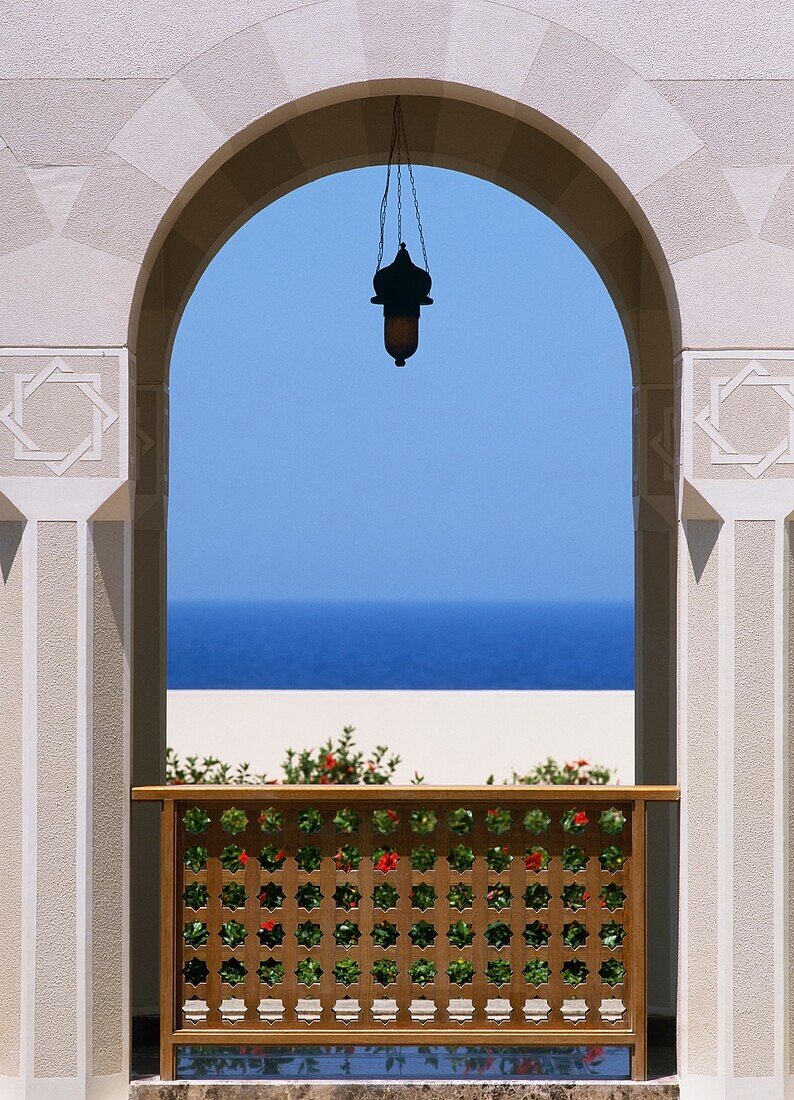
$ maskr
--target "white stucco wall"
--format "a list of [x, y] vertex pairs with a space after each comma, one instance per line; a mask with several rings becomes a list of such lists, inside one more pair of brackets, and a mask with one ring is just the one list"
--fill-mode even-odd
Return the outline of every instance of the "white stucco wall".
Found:
[[430, 783], [477, 784], [494, 774], [497, 782], [509, 777], [513, 768], [524, 770], [551, 755], [560, 760], [584, 758], [617, 769], [619, 782], [631, 783], [634, 776], [634, 692], [621, 691], [169, 691], [168, 696], [167, 743], [180, 754], [213, 755], [233, 763], [248, 762], [255, 771], [278, 777], [286, 748], [312, 748], [337, 735], [345, 725], [355, 725], [357, 744], [366, 752], [383, 743], [403, 758], [394, 782], [410, 782], [416, 770]]

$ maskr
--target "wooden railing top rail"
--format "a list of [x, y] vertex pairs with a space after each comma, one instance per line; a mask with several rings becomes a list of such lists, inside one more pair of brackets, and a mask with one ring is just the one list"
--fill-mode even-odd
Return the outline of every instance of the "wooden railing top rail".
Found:
[[275, 802], [365, 802], [454, 802], [463, 800], [477, 803], [506, 802], [555, 802], [573, 797], [593, 803], [623, 801], [655, 801], [672, 802], [680, 800], [680, 788], [676, 786], [652, 785], [550, 785], [546, 786], [512, 785], [446, 786], [416, 785], [288, 785], [284, 784], [248, 785], [175, 784], [134, 787], [131, 798], [136, 801], [173, 801], [214, 802], [232, 797], [236, 802], [258, 802], [265, 798]]

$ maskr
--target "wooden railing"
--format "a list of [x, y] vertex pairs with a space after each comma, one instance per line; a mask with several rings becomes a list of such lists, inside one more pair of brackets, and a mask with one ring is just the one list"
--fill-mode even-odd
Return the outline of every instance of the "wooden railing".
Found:
[[678, 799], [676, 787], [246, 787], [170, 786], [135, 789], [134, 799], [162, 801], [161, 1074], [172, 1079], [179, 1045], [357, 1045], [624, 1046], [630, 1048], [632, 1077], [646, 1077], [645, 803]]

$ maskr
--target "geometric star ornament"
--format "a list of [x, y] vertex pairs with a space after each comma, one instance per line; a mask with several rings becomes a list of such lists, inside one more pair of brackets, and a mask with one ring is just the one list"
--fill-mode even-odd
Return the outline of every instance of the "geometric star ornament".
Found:
[[[693, 420], [711, 440], [711, 461], [713, 465], [738, 465], [754, 479], [759, 477], [773, 465], [794, 463], [794, 378], [771, 375], [759, 361], [750, 361], [732, 378], [711, 378], [710, 401]], [[766, 453], [753, 453], [741, 452], [725, 434], [720, 425], [720, 408], [731, 395], [744, 388], [762, 388], [784, 404], [787, 414], [787, 428], [780, 439]]]
[[[37, 375], [18, 373], [14, 375], [14, 398], [0, 413], [0, 423], [15, 436], [15, 458], [22, 461], [41, 462], [57, 476], [61, 476], [78, 461], [99, 461], [102, 457], [102, 438], [105, 432], [117, 422], [119, 416], [101, 397], [101, 374], [75, 373], [62, 358], [54, 358]], [[86, 397], [91, 406], [92, 420], [90, 434], [78, 441], [70, 451], [46, 450], [25, 430], [26, 404], [42, 386], [71, 386]]]

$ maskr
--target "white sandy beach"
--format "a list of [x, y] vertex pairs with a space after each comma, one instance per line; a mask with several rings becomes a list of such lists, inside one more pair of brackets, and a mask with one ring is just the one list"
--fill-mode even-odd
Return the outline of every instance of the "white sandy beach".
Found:
[[634, 692], [622, 691], [183, 691], [168, 692], [168, 744], [180, 754], [213, 755], [234, 763], [247, 760], [255, 771], [277, 777], [286, 749], [317, 746], [349, 725], [356, 726], [358, 743], [366, 752], [383, 743], [403, 758], [395, 781], [408, 783], [416, 770], [430, 783], [467, 784], [485, 782], [491, 773], [499, 783], [515, 768], [524, 770], [551, 755], [561, 760], [581, 758], [615, 768], [622, 784], [634, 781]]

